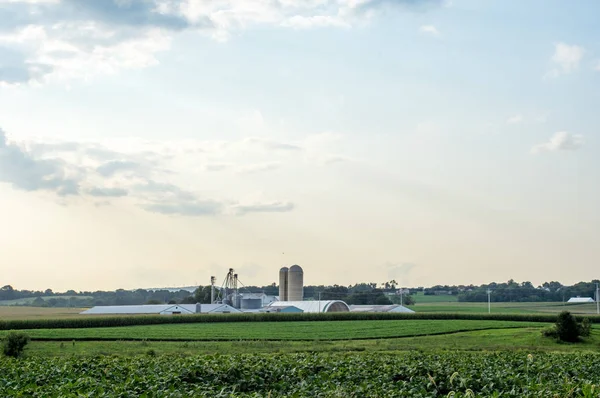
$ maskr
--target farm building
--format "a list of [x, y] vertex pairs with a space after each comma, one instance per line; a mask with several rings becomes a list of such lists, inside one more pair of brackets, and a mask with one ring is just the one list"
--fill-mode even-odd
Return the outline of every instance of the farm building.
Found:
[[569, 303], [595, 303], [594, 299], [589, 297], [572, 297], [566, 302]]
[[325, 301], [277, 301], [270, 304], [267, 308], [284, 307], [288, 307], [292, 306], [297, 308], [301, 310], [305, 313], [315, 313], [338, 312], [349, 312], [349, 307], [345, 302], [336, 300], [329, 300]]
[[266, 307], [260, 310], [259, 312], [268, 313], [301, 313], [305, 312], [301, 309], [295, 306], [274, 306], [272, 307]]
[[401, 305], [350, 305], [350, 312], [380, 312], [401, 313], [413, 313], [416, 312]]
[[86, 315], [171, 315], [209, 313], [215, 314], [218, 313], [239, 313], [242, 311], [225, 304], [183, 304], [179, 305], [169, 304], [164, 305], [136, 305], [114, 306], [99, 306], [93, 307], [80, 313]]

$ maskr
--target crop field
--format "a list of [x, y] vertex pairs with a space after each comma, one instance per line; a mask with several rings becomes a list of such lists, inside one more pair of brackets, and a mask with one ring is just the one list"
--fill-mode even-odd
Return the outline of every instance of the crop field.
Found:
[[38, 319], [61, 319], [68, 318], [81, 317], [83, 316], [78, 314], [84, 309], [78, 308], [48, 308], [38, 307], [16, 306], [4, 306], [0, 305], [0, 320], [15, 320]]
[[491, 329], [435, 335], [427, 335], [411, 337], [360, 340], [268, 341], [261, 340], [199, 341], [80, 341], [73, 342], [55, 341], [33, 341], [27, 346], [26, 355], [44, 357], [64, 357], [106, 355], [132, 356], [144, 355], [150, 350], [159, 355], [192, 355], [278, 353], [321, 352], [391, 352], [419, 350], [428, 352], [447, 351], [498, 351], [555, 352], [600, 352], [600, 329], [593, 330], [592, 336], [576, 344], [562, 343], [543, 337], [538, 328], [529, 328]]
[[[596, 304], [575, 304], [565, 305], [555, 302], [538, 302], [521, 303], [515, 302], [511, 303], [505, 302], [500, 303], [491, 303], [491, 314], [556, 314], [566, 310], [574, 314], [587, 315], [596, 315]], [[417, 301], [416, 304], [409, 307], [418, 313], [470, 313], [474, 314], [479, 313], [488, 313], [488, 303], [454, 302], [423, 302]], [[423, 296], [426, 297], [437, 297], [435, 296]]]
[[597, 397], [599, 393], [600, 367], [593, 365], [600, 363], [600, 354], [584, 353], [559, 354], [539, 353], [439, 353], [309, 353], [278, 355], [260, 354], [179, 357], [175, 356], [90, 357], [83, 361], [79, 358], [28, 358], [21, 360], [1, 359], [0, 396], [78, 397], [83, 396], [106, 397], [124, 396], [135, 397], [344, 397], [499, 397]]
[[[543, 327], [545, 323], [507, 321], [469, 320], [356, 320], [358, 321], [280, 322], [249, 322], [174, 324], [95, 328], [63, 329], [34, 329], [25, 331], [32, 339], [57, 340], [170, 340], [207, 341], [246, 340], [343, 340], [389, 338], [450, 333], [461, 331], [508, 328]], [[8, 332], [2, 331], [0, 337]]]

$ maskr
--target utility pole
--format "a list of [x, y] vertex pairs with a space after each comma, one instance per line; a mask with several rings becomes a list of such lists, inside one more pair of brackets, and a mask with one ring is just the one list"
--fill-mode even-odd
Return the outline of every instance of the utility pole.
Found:
[[488, 313], [491, 313], [491, 292], [493, 292], [489, 289], [487, 290], [488, 300]]
[[211, 276], [211, 304], [214, 304], [214, 289], [216, 278], [213, 276]]
[[403, 292], [404, 292], [402, 288], [400, 289], [401, 305], [402, 307], [403, 305]]
[[599, 287], [599, 283], [596, 283], [596, 298], [597, 310], [597, 314], [600, 315], [600, 308], [599, 291], [600, 293]]

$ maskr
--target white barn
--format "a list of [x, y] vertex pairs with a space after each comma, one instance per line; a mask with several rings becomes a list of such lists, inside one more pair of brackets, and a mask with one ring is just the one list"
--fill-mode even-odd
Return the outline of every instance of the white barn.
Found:
[[345, 302], [337, 300], [323, 300], [319, 301], [275, 301], [265, 308], [286, 307], [295, 307], [301, 310], [305, 313], [315, 313], [338, 312], [349, 312], [350, 310], [348, 306]]
[[206, 314], [229, 313], [240, 313], [241, 311], [233, 307], [226, 304], [167, 304], [163, 305], [135, 305], [113, 306], [96, 306], [82, 312], [80, 314], [89, 315], [173, 315]]
[[594, 299], [589, 297], [572, 297], [566, 302], [569, 303], [595, 303]]
[[350, 312], [379, 312], [400, 313], [414, 313], [416, 312], [401, 305], [350, 305]]

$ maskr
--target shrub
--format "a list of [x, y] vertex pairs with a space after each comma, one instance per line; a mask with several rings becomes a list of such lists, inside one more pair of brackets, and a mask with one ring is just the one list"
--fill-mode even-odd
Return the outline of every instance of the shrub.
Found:
[[16, 332], [10, 332], [4, 339], [2, 347], [4, 355], [7, 356], [16, 358], [20, 357], [23, 353], [25, 348], [29, 341], [29, 336], [25, 334]]
[[572, 342], [577, 342], [579, 339], [579, 327], [576, 319], [569, 311], [564, 311], [559, 314], [556, 324], [556, 330], [558, 337], [561, 341]]
[[545, 337], [558, 338], [558, 334], [555, 326], [551, 326], [553, 327], [546, 328], [542, 330], [542, 335]]
[[579, 327], [579, 335], [583, 337], [589, 337], [591, 333], [591, 323], [589, 319], [590, 318], [584, 318], [582, 322]]

